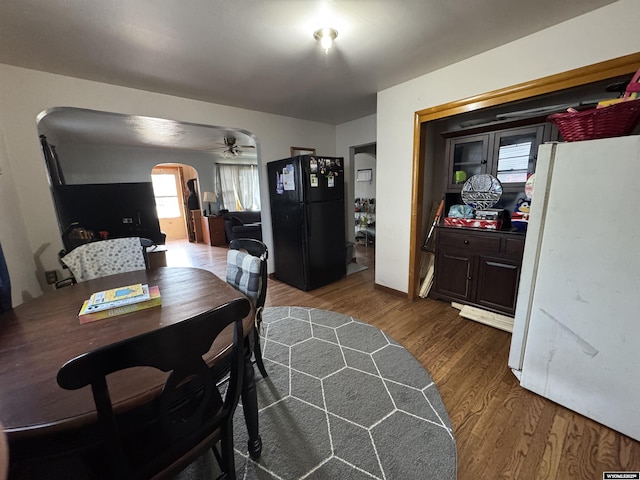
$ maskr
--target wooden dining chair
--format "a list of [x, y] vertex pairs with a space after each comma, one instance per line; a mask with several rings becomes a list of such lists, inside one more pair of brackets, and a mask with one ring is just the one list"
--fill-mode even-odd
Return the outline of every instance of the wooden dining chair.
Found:
[[255, 361], [263, 377], [268, 377], [262, 357], [260, 342], [260, 331], [262, 320], [262, 315], [267, 293], [267, 270], [268, 248], [263, 242], [255, 239], [245, 238], [232, 240], [229, 244], [230, 249], [227, 256], [227, 262], [226, 281], [250, 299], [255, 311], [254, 335], [250, 336], [251, 342], [251, 348], [254, 354]]
[[[177, 473], [211, 448], [223, 473], [220, 478], [235, 479], [233, 443], [233, 416], [240, 396], [243, 374], [243, 339], [242, 320], [250, 311], [250, 302], [243, 297], [190, 319], [110, 345], [99, 348], [70, 360], [60, 368], [57, 377], [58, 384], [64, 389], [73, 390], [91, 385], [105, 452], [106, 465], [101, 465], [100, 455], [86, 456], [91, 467], [99, 472], [108, 472], [107, 478], [120, 479], [166, 478]], [[111, 401], [106, 379], [111, 373], [135, 367], [151, 367], [170, 373], [161, 392], [153, 401], [126, 412], [118, 412]], [[203, 357], [218, 336], [229, 339], [232, 344], [231, 352], [219, 361], [225, 370], [230, 368], [230, 376], [224, 392], [215, 384], [217, 365], [207, 365]], [[232, 342], [230, 330], [223, 331], [229, 325], [233, 326]], [[221, 444], [221, 453], [215, 446], [219, 440]]]

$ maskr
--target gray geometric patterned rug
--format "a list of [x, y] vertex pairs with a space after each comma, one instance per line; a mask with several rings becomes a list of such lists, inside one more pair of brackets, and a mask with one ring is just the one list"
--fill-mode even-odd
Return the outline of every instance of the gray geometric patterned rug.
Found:
[[[456, 447], [449, 419], [436, 386], [421, 364], [405, 349], [379, 329], [345, 315], [324, 310], [295, 307], [266, 308], [263, 317], [263, 356], [269, 376], [266, 380], [256, 371], [260, 424], [263, 446], [261, 458], [255, 463], [249, 458], [244, 446], [236, 456], [238, 478], [323, 479], [454, 479], [456, 475]], [[236, 445], [245, 446], [247, 440], [242, 415], [235, 415], [238, 420], [234, 430]]]
[[[256, 368], [256, 385], [258, 393], [260, 434], [263, 442], [262, 455], [257, 462], [249, 458], [247, 450], [247, 435], [241, 406], [237, 409], [234, 421], [236, 474], [239, 480], [296, 479], [315, 480], [322, 479], [439, 480], [456, 478], [457, 452], [449, 418], [435, 384], [423, 367], [410, 353], [379, 329], [348, 316], [330, 311], [300, 307], [271, 307], [264, 310], [262, 330], [263, 359], [270, 377], [263, 379]], [[199, 465], [210, 474], [215, 462], [210, 456], [209, 466]], [[203, 478], [192, 470], [186, 479]]]

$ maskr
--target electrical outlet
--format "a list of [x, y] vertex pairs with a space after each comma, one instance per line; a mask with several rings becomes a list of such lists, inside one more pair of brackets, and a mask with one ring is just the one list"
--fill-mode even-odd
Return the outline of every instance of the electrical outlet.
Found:
[[129, 217], [125, 217], [124, 219], [123, 217], [123, 223], [126, 224], [131, 224], [133, 223], [133, 219]]
[[45, 277], [47, 284], [52, 284], [56, 283], [58, 279], [57, 276], [57, 271], [55, 270], [51, 270], [49, 271], [45, 271]]

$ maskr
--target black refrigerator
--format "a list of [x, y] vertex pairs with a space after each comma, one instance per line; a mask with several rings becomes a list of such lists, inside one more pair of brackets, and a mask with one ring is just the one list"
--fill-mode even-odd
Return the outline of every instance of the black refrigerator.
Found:
[[346, 274], [346, 264], [344, 196], [344, 158], [307, 155], [303, 155], [267, 163], [273, 235], [273, 255], [275, 266], [275, 278], [304, 291], [311, 290], [338, 280]]

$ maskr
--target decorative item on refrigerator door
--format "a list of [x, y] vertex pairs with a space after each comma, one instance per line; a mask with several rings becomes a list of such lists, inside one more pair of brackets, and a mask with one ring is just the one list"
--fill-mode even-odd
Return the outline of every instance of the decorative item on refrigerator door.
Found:
[[321, 175], [325, 175], [327, 170], [326, 169], [325, 159], [320, 159], [318, 160], [319, 170]]
[[285, 191], [291, 191], [295, 190], [295, 182], [294, 169], [292, 164], [288, 164], [283, 170], [282, 179], [283, 185]]

